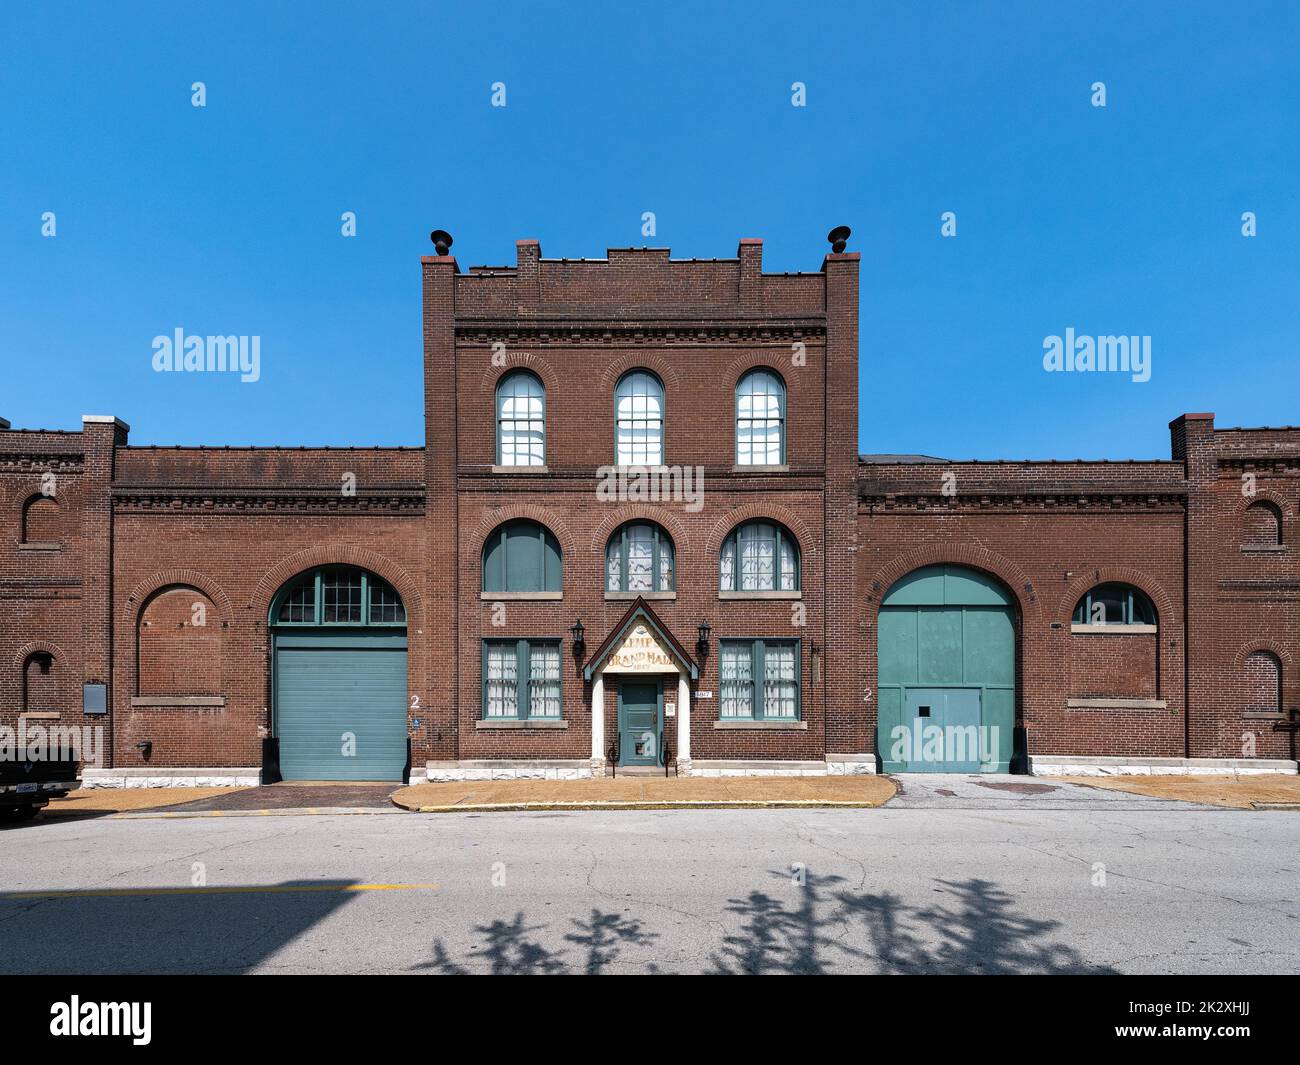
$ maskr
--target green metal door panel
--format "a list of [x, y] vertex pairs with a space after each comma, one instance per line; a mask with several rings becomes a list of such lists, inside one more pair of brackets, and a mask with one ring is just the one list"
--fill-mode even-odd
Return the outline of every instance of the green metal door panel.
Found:
[[890, 588], [881, 605], [894, 606], [944, 605], [944, 567], [936, 566], [917, 570], [901, 579]]
[[962, 621], [960, 610], [927, 608], [918, 613], [919, 684], [958, 684], [963, 682]]
[[943, 772], [980, 772], [984, 767], [981, 760], [991, 753], [989, 740], [981, 731], [981, 694], [979, 690], [962, 688], [945, 690], [943, 719], [944, 745]]
[[943, 736], [942, 725], [944, 712], [945, 690], [915, 687], [906, 689], [904, 702], [903, 723], [905, 729], [890, 739], [890, 755], [900, 762], [906, 771], [935, 773], [946, 771], [943, 762]]
[[880, 685], [916, 683], [918, 677], [917, 654], [917, 626], [918, 618], [916, 610], [888, 608], [880, 610], [878, 622], [878, 650]]
[[958, 567], [945, 567], [944, 580], [944, 604], [950, 606], [1011, 606], [1010, 598], [1000, 584], [993, 579], [975, 571]]
[[882, 768], [884, 772], [904, 771], [907, 767], [905, 759], [893, 759], [893, 745], [898, 737], [896, 730], [903, 722], [903, 688], [896, 686], [887, 687], [882, 685], [878, 690], [879, 703], [877, 708], [878, 732], [880, 739], [879, 751], [882, 759]]
[[282, 777], [286, 780], [402, 780], [407, 756], [406, 743], [407, 654], [404, 647], [358, 645], [347, 637], [311, 636], [311, 646], [293, 645], [307, 640], [277, 642], [275, 656], [275, 717]]
[[1010, 613], [1004, 608], [969, 608], [964, 611], [964, 679], [967, 683], [1009, 685], [1014, 685], [1015, 643], [1014, 625]]
[[987, 767], [986, 772], [1009, 773], [1013, 749], [1015, 713], [1015, 694], [1012, 688], [989, 688], [984, 690], [984, 701], [982, 719], [990, 746], [996, 749], [996, 763]]

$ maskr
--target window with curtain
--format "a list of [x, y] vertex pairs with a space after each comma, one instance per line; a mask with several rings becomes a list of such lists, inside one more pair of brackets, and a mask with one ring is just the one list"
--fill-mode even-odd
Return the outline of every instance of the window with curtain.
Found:
[[657, 525], [649, 523], [629, 523], [617, 530], [608, 542], [606, 554], [606, 590], [610, 592], [669, 591], [674, 590], [674, 550], [672, 542], [665, 531]]
[[799, 587], [799, 562], [797, 542], [783, 526], [772, 522], [754, 521], [740, 526], [729, 535], [723, 544], [720, 563], [720, 586], [722, 591], [797, 591]]
[[558, 641], [532, 640], [484, 640], [483, 663], [483, 715], [485, 719], [558, 719], [562, 717], [562, 698], [560, 645]]
[[784, 384], [775, 372], [765, 369], [756, 369], [747, 373], [741, 378], [736, 391], [736, 464], [741, 465], [782, 465], [785, 461], [785, 416], [786, 396]]
[[515, 371], [502, 378], [496, 389], [497, 431], [497, 465], [515, 467], [545, 465], [545, 391], [540, 379], [528, 371]]
[[720, 716], [721, 720], [771, 719], [798, 720], [800, 715], [800, 644], [798, 640], [721, 640], [720, 645]]
[[635, 370], [623, 376], [617, 384], [615, 393], [616, 441], [616, 465], [653, 466], [663, 465], [663, 437], [664, 391], [660, 380], [649, 371]]

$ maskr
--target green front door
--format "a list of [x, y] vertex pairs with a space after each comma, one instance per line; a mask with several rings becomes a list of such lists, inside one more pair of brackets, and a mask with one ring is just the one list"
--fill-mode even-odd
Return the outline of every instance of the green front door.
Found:
[[662, 707], [660, 681], [649, 682], [624, 680], [620, 682], [618, 712], [620, 747], [619, 765], [628, 766], [654, 766], [660, 764]]
[[401, 781], [407, 760], [407, 655], [405, 634], [327, 631], [275, 633], [274, 714], [283, 780], [350, 780]]

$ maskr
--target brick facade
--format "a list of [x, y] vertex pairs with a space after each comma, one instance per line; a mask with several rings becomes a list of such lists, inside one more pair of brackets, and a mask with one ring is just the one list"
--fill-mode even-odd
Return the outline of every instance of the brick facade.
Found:
[[[1017, 604], [1016, 716], [1020, 748], [1031, 756], [1294, 759], [1300, 649], [1300, 556], [1295, 549], [1300, 480], [1300, 429], [1215, 429], [1211, 414], [1176, 419], [1169, 462], [953, 462], [917, 457], [858, 457], [858, 255], [830, 254], [815, 274], [763, 274], [761, 241], [743, 240], [733, 260], [672, 260], [665, 249], [613, 249], [605, 261], [545, 260], [536, 241], [520, 241], [515, 265], [462, 270], [450, 255], [422, 259], [426, 437], [422, 449], [133, 448], [124, 423], [88, 417], [79, 433], [0, 429], [0, 698], [0, 725], [15, 726], [22, 712], [82, 725], [82, 684], [108, 685], [106, 766], [258, 767], [273, 726], [268, 611], [278, 588], [313, 565], [344, 564], [371, 570], [396, 588], [407, 610], [410, 764], [431, 767], [521, 762], [602, 768], [593, 743], [593, 686], [575, 657], [570, 627], [581, 618], [588, 652], [602, 644], [636, 597], [605, 591], [605, 544], [625, 521], [653, 521], [673, 540], [677, 587], [644, 597], [657, 622], [696, 658], [698, 696], [665, 723], [664, 745], [700, 766], [869, 759], [875, 750], [876, 619], [881, 599], [896, 580], [930, 564], [968, 566], [1000, 580]], [[664, 464], [703, 469], [703, 502], [600, 498], [595, 486], [614, 455], [614, 387], [633, 369], [654, 373], [664, 390]], [[483, 640], [559, 639], [564, 726], [483, 726]], [[719, 727], [721, 640], [799, 640], [799, 721]], [[495, 528], [515, 519], [539, 522], [556, 537], [563, 557], [563, 588], [557, 596], [484, 595], [481, 576], [484, 543]], [[782, 595], [719, 594], [719, 555], [727, 535], [749, 519], [780, 523], [799, 544], [799, 590]], [[771, 368], [786, 386], [784, 463], [768, 467], [736, 465], [735, 387], [748, 369]], [[522, 367], [545, 387], [545, 466], [497, 467], [496, 384]], [[1109, 581], [1135, 586], [1153, 603], [1157, 625], [1107, 633], [1071, 623], [1075, 605], [1089, 589]], [[605, 692], [603, 736], [614, 731], [615, 697]], [[707, 655], [695, 650], [701, 621], [712, 627]], [[676, 729], [689, 714], [689, 743]]]

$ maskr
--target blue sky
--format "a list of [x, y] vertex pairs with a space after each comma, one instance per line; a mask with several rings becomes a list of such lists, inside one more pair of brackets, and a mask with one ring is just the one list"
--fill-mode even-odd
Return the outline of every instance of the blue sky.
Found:
[[[1215, 410], [1220, 426], [1300, 423], [1300, 16], [1292, 4], [551, 3], [5, 4], [0, 16], [0, 412], [18, 427], [78, 428], [81, 413], [113, 413], [131, 423], [134, 444], [422, 444], [419, 257], [434, 226], [451, 230], [461, 265], [513, 262], [516, 238], [538, 237], [547, 257], [601, 257], [608, 246], [667, 245], [677, 257], [731, 257], [741, 236], [763, 237], [767, 271], [818, 270], [832, 224], [852, 225], [851, 249], [862, 252], [860, 449], [975, 458], [1167, 458], [1169, 420], [1183, 411]], [[175, 330], [262, 336], [262, 380], [152, 372], [152, 337]], [[1066, 332], [1152, 336], [1152, 379], [1043, 372], [1043, 339]], [[340, 237], [342, 212], [357, 212], [357, 237]], [[941, 212], [957, 213], [957, 237], [940, 236]], [[1241, 236], [1242, 212], [1256, 212], [1258, 237]], [[207, 107], [190, 106], [192, 82], [207, 84]], [[494, 81], [507, 84], [507, 107], [489, 106]], [[656, 212], [657, 237], [641, 237], [642, 212]], [[792, 82], [807, 84], [807, 107], [791, 107]], [[1106, 83], [1107, 107], [1091, 106], [1093, 82]], [[40, 235], [45, 211], [57, 215], [57, 237]]]

